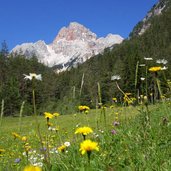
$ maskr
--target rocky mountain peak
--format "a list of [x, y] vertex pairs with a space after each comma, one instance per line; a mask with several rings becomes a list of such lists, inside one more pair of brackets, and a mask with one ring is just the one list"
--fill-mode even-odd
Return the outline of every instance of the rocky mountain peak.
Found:
[[27, 43], [19, 45], [17, 45], [13, 50], [12, 48], [12, 52], [17, 53], [21, 53], [27, 57], [29, 57], [33, 55], [37, 56], [38, 60], [46, 65], [51, 66], [51, 67], [55, 66], [58, 70], [57, 72], [63, 71], [73, 66], [77, 66], [77, 64], [85, 62], [85, 61], [93, 56], [103, 52], [105, 48], [110, 47], [115, 44], [119, 44], [123, 41], [122, 37], [118, 35], [108, 34], [107, 37], [97, 38], [96, 34], [94, 33], [84, 26], [76, 22], [70, 22], [69, 26], [61, 28], [58, 34], [52, 43], [48, 45], [43, 41], [38, 41], [34, 43]]
[[55, 42], [59, 40], [64, 39], [68, 41], [81, 40], [87, 40], [87, 41], [92, 39], [96, 39], [97, 38], [96, 34], [92, 32], [88, 29], [82, 25], [76, 22], [71, 22], [68, 27], [63, 27], [59, 32], [56, 38], [55, 38], [53, 42]]

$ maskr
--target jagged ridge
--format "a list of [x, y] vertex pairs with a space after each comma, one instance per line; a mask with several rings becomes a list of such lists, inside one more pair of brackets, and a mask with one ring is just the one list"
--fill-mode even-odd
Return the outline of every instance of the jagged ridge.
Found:
[[26, 43], [19, 45], [12, 49], [12, 53], [19, 53], [24, 55], [29, 58], [30, 57], [34, 55], [37, 56], [39, 61], [49, 66], [56, 66], [57, 69], [58, 67], [58, 72], [63, 71], [67, 69], [72, 66], [76, 66], [78, 63], [82, 63], [86, 61], [88, 59], [97, 54], [102, 53], [105, 48], [110, 47], [115, 44], [120, 44], [123, 40], [123, 38], [119, 35], [108, 34], [106, 37], [97, 38], [97, 35], [82, 25], [76, 22], [72, 22], [68, 27], [64, 27], [60, 30], [58, 34], [54, 40], [51, 44], [47, 45], [44, 41], [40, 40], [34, 43]]

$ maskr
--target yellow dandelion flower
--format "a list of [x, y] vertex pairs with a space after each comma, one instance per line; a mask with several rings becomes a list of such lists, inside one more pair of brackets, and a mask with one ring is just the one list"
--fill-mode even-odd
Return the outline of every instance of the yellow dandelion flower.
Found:
[[20, 140], [21, 136], [15, 132], [12, 132], [12, 134], [14, 137], [14, 139], [19, 138]]
[[91, 109], [87, 106], [79, 106], [78, 108], [80, 112], [86, 111]]
[[52, 114], [54, 115], [52, 116], [58, 117], [60, 114], [56, 112]]
[[115, 102], [117, 102], [117, 98], [113, 98], [111, 99]]
[[149, 70], [151, 72], [156, 72], [161, 70], [161, 67], [160, 66], [156, 67], [158, 66], [154, 67], [150, 67]]
[[96, 142], [94, 142], [90, 140], [87, 140], [83, 141], [80, 145], [80, 147], [79, 152], [80, 150], [82, 155], [84, 155], [87, 151], [89, 153], [94, 150], [99, 151], [98, 143]]
[[51, 119], [55, 116], [54, 115], [48, 112], [45, 112], [44, 114], [46, 119], [47, 118]]
[[28, 144], [30, 143], [26, 143], [24, 146], [26, 152], [28, 152], [31, 148], [32, 147]]
[[75, 132], [75, 134], [79, 134], [78, 133], [80, 134], [87, 135], [93, 132], [93, 130], [89, 127], [79, 127], [81, 128], [77, 128]]
[[42, 169], [40, 167], [36, 166], [29, 165], [31, 166], [26, 166], [24, 169], [24, 171], [42, 171]]
[[27, 137], [25, 136], [24, 136], [20, 139], [25, 142], [26, 140], [27, 142]]
[[64, 152], [67, 146], [65, 145], [60, 145], [62, 146], [58, 147], [58, 151], [60, 152]]

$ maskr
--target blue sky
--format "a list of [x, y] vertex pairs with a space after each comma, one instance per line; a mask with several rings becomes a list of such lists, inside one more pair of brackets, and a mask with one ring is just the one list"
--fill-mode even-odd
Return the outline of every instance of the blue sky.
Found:
[[0, 42], [1, 44], [5, 39], [10, 50], [18, 44], [26, 42], [35, 42], [39, 40], [44, 40], [47, 44], [51, 43], [59, 31], [62, 26], [68, 26], [70, 22], [76, 21], [90, 29], [92, 32], [96, 33], [98, 37], [105, 36], [109, 33], [118, 34], [126, 39], [133, 28], [146, 14], [151, 8], [158, 0], [0, 0]]

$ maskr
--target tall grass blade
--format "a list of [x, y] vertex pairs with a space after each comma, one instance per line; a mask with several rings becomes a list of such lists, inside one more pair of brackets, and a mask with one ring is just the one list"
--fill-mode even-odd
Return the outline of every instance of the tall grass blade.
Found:
[[19, 133], [21, 130], [21, 126], [22, 120], [22, 116], [25, 103], [25, 101], [23, 101], [20, 109], [19, 120]]
[[1, 112], [0, 123], [0, 127], [2, 124], [2, 120], [4, 113], [4, 100], [2, 100], [1, 107]]
[[81, 96], [83, 84], [84, 84], [84, 74], [83, 72], [82, 78], [80, 90], [80, 96]]

